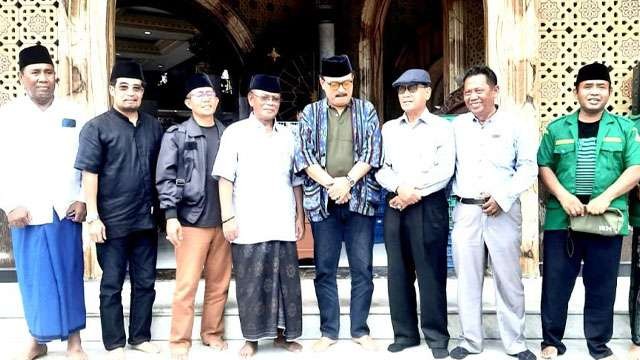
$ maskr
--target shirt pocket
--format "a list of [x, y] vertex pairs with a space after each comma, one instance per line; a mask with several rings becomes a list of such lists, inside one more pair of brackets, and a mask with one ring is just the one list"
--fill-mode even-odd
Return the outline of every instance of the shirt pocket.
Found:
[[620, 142], [604, 141], [603, 142], [600, 149], [600, 155], [598, 161], [599, 162], [597, 170], [605, 169], [611, 173], [608, 177], [615, 179], [624, 171], [624, 161], [623, 156], [624, 144], [621, 142], [622, 138], [614, 138], [616, 139], [620, 139]]

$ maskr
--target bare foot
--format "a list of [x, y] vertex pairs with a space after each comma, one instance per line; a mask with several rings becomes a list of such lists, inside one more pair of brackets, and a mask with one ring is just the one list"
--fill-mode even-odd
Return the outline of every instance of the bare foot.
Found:
[[364, 350], [371, 351], [377, 351], [378, 347], [375, 341], [368, 335], [364, 335], [364, 336], [357, 338], [352, 338], [352, 340], [361, 346]]
[[188, 360], [189, 358], [189, 349], [185, 347], [182, 347], [178, 348], [172, 348], [171, 351], [171, 360]]
[[244, 345], [242, 347], [239, 352], [239, 356], [243, 359], [247, 359], [253, 356], [254, 356], [257, 351], [257, 349], [258, 343], [254, 341], [246, 341]]
[[81, 340], [79, 332], [77, 332], [69, 336], [67, 343], [67, 350], [66, 357], [71, 360], [88, 360], [88, 355], [84, 351], [81, 344]]
[[542, 359], [552, 359], [556, 358], [558, 354], [557, 349], [556, 347], [552, 346], [547, 346], [541, 350], [541, 354], [540, 355]]
[[293, 341], [286, 341], [284, 337], [279, 337], [275, 339], [274, 340], [274, 346], [277, 347], [282, 348], [290, 352], [301, 352], [303, 348], [303, 347], [300, 343]]
[[42, 357], [46, 355], [48, 350], [46, 344], [40, 344], [33, 340], [32, 341], [28, 348], [14, 358], [17, 360], [33, 360]]
[[632, 344], [629, 350], [627, 357], [628, 360], [640, 360], [640, 346], [633, 344]]
[[228, 343], [221, 338], [217, 337], [209, 339], [206, 343], [203, 342], [204, 345], [209, 347], [210, 348], [215, 351], [222, 351], [226, 350], [228, 347]]
[[312, 350], [315, 352], [322, 352], [327, 350], [330, 346], [334, 345], [337, 341], [330, 338], [326, 337], [323, 336], [312, 345]]

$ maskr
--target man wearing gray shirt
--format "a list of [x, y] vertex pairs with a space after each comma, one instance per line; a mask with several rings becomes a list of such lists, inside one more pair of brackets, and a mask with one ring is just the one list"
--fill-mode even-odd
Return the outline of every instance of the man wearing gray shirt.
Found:
[[414, 283], [417, 277], [420, 296], [420, 324], [426, 341], [436, 359], [448, 357], [448, 347], [446, 284], [447, 271], [446, 254], [449, 216], [445, 188], [454, 171], [455, 149], [453, 129], [449, 122], [430, 113], [426, 105], [431, 95], [430, 75], [422, 69], [409, 69], [392, 84], [397, 89], [399, 102], [404, 112], [402, 116], [386, 123], [382, 129], [384, 160], [382, 168], [376, 173], [376, 179], [389, 193], [386, 202], [384, 222], [384, 236], [388, 259], [388, 286], [390, 310], [395, 340], [387, 349], [391, 352], [397, 352], [420, 344], [415, 287]]
[[486, 66], [474, 66], [465, 73], [463, 92], [465, 103], [470, 112], [459, 116], [453, 121], [456, 143], [456, 170], [453, 192], [457, 197], [458, 203], [452, 214], [454, 224], [452, 232], [453, 253], [458, 282], [458, 304], [462, 333], [462, 343], [451, 351], [451, 358], [462, 359], [468, 355], [481, 352], [483, 345], [482, 318], [482, 293], [485, 259], [489, 259], [495, 283], [498, 326], [505, 351], [521, 360], [535, 360], [535, 355], [527, 349], [524, 334], [525, 317], [524, 308], [524, 292], [519, 261], [521, 234], [521, 212], [519, 196], [533, 184], [537, 177], [536, 153], [537, 147], [534, 129], [526, 129], [517, 117], [495, 106], [499, 89], [495, 73]]

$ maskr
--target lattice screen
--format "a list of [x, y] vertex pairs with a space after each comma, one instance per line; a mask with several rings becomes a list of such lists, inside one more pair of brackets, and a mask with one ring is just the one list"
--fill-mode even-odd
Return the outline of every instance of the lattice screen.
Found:
[[557, 117], [577, 109], [577, 103], [572, 92], [577, 71], [582, 65], [595, 61], [604, 62], [610, 67], [613, 86], [613, 93], [609, 103], [609, 110], [622, 115], [629, 114], [631, 105], [633, 68], [640, 58], [640, 0], [584, 0], [578, 1], [542, 0], [539, 7], [540, 39], [538, 75], [540, 79], [540, 118], [543, 125]]
[[57, 25], [58, 1], [52, 0], [0, 0], [0, 105], [21, 94], [22, 90], [19, 84], [17, 75], [18, 71], [17, 56], [20, 49], [35, 44], [39, 42], [48, 48], [56, 64], [58, 42]]
[[464, 61], [465, 69], [473, 65], [482, 64], [486, 62], [485, 51], [484, 14], [484, 9], [481, 2], [476, 0], [464, 0], [464, 19], [465, 23], [464, 40], [464, 45], [465, 49], [464, 56]]

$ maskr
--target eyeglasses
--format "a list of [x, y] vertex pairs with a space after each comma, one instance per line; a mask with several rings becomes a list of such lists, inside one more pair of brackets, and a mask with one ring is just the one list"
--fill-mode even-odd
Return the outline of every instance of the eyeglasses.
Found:
[[252, 92], [254, 96], [258, 98], [261, 102], [267, 103], [267, 102], [271, 101], [274, 103], [280, 103], [281, 101], [281, 97], [278, 95], [256, 94], [258, 93]]
[[117, 86], [117, 89], [122, 92], [127, 92], [131, 89], [134, 93], [140, 93], [145, 89], [141, 86], [137, 85], [130, 86], [125, 84], [122, 84]]
[[197, 91], [199, 92], [194, 92], [189, 95], [190, 98], [199, 98], [197, 99], [210, 98], [216, 96], [215, 92], [213, 91]]
[[349, 90], [353, 85], [353, 80], [346, 80], [339, 82], [340, 81], [336, 81], [326, 82], [326, 83], [332, 91], [333, 90], [337, 90], [342, 86], [345, 90]]
[[418, 88], [424, 87], [424, 85], [414, 84], [410, 85], [401, 85], [397, 87], [397, 93], [400, 95], [404, 93], [405, 91], [409, 91], [409, 93], [413, 94], [417, 92]]

